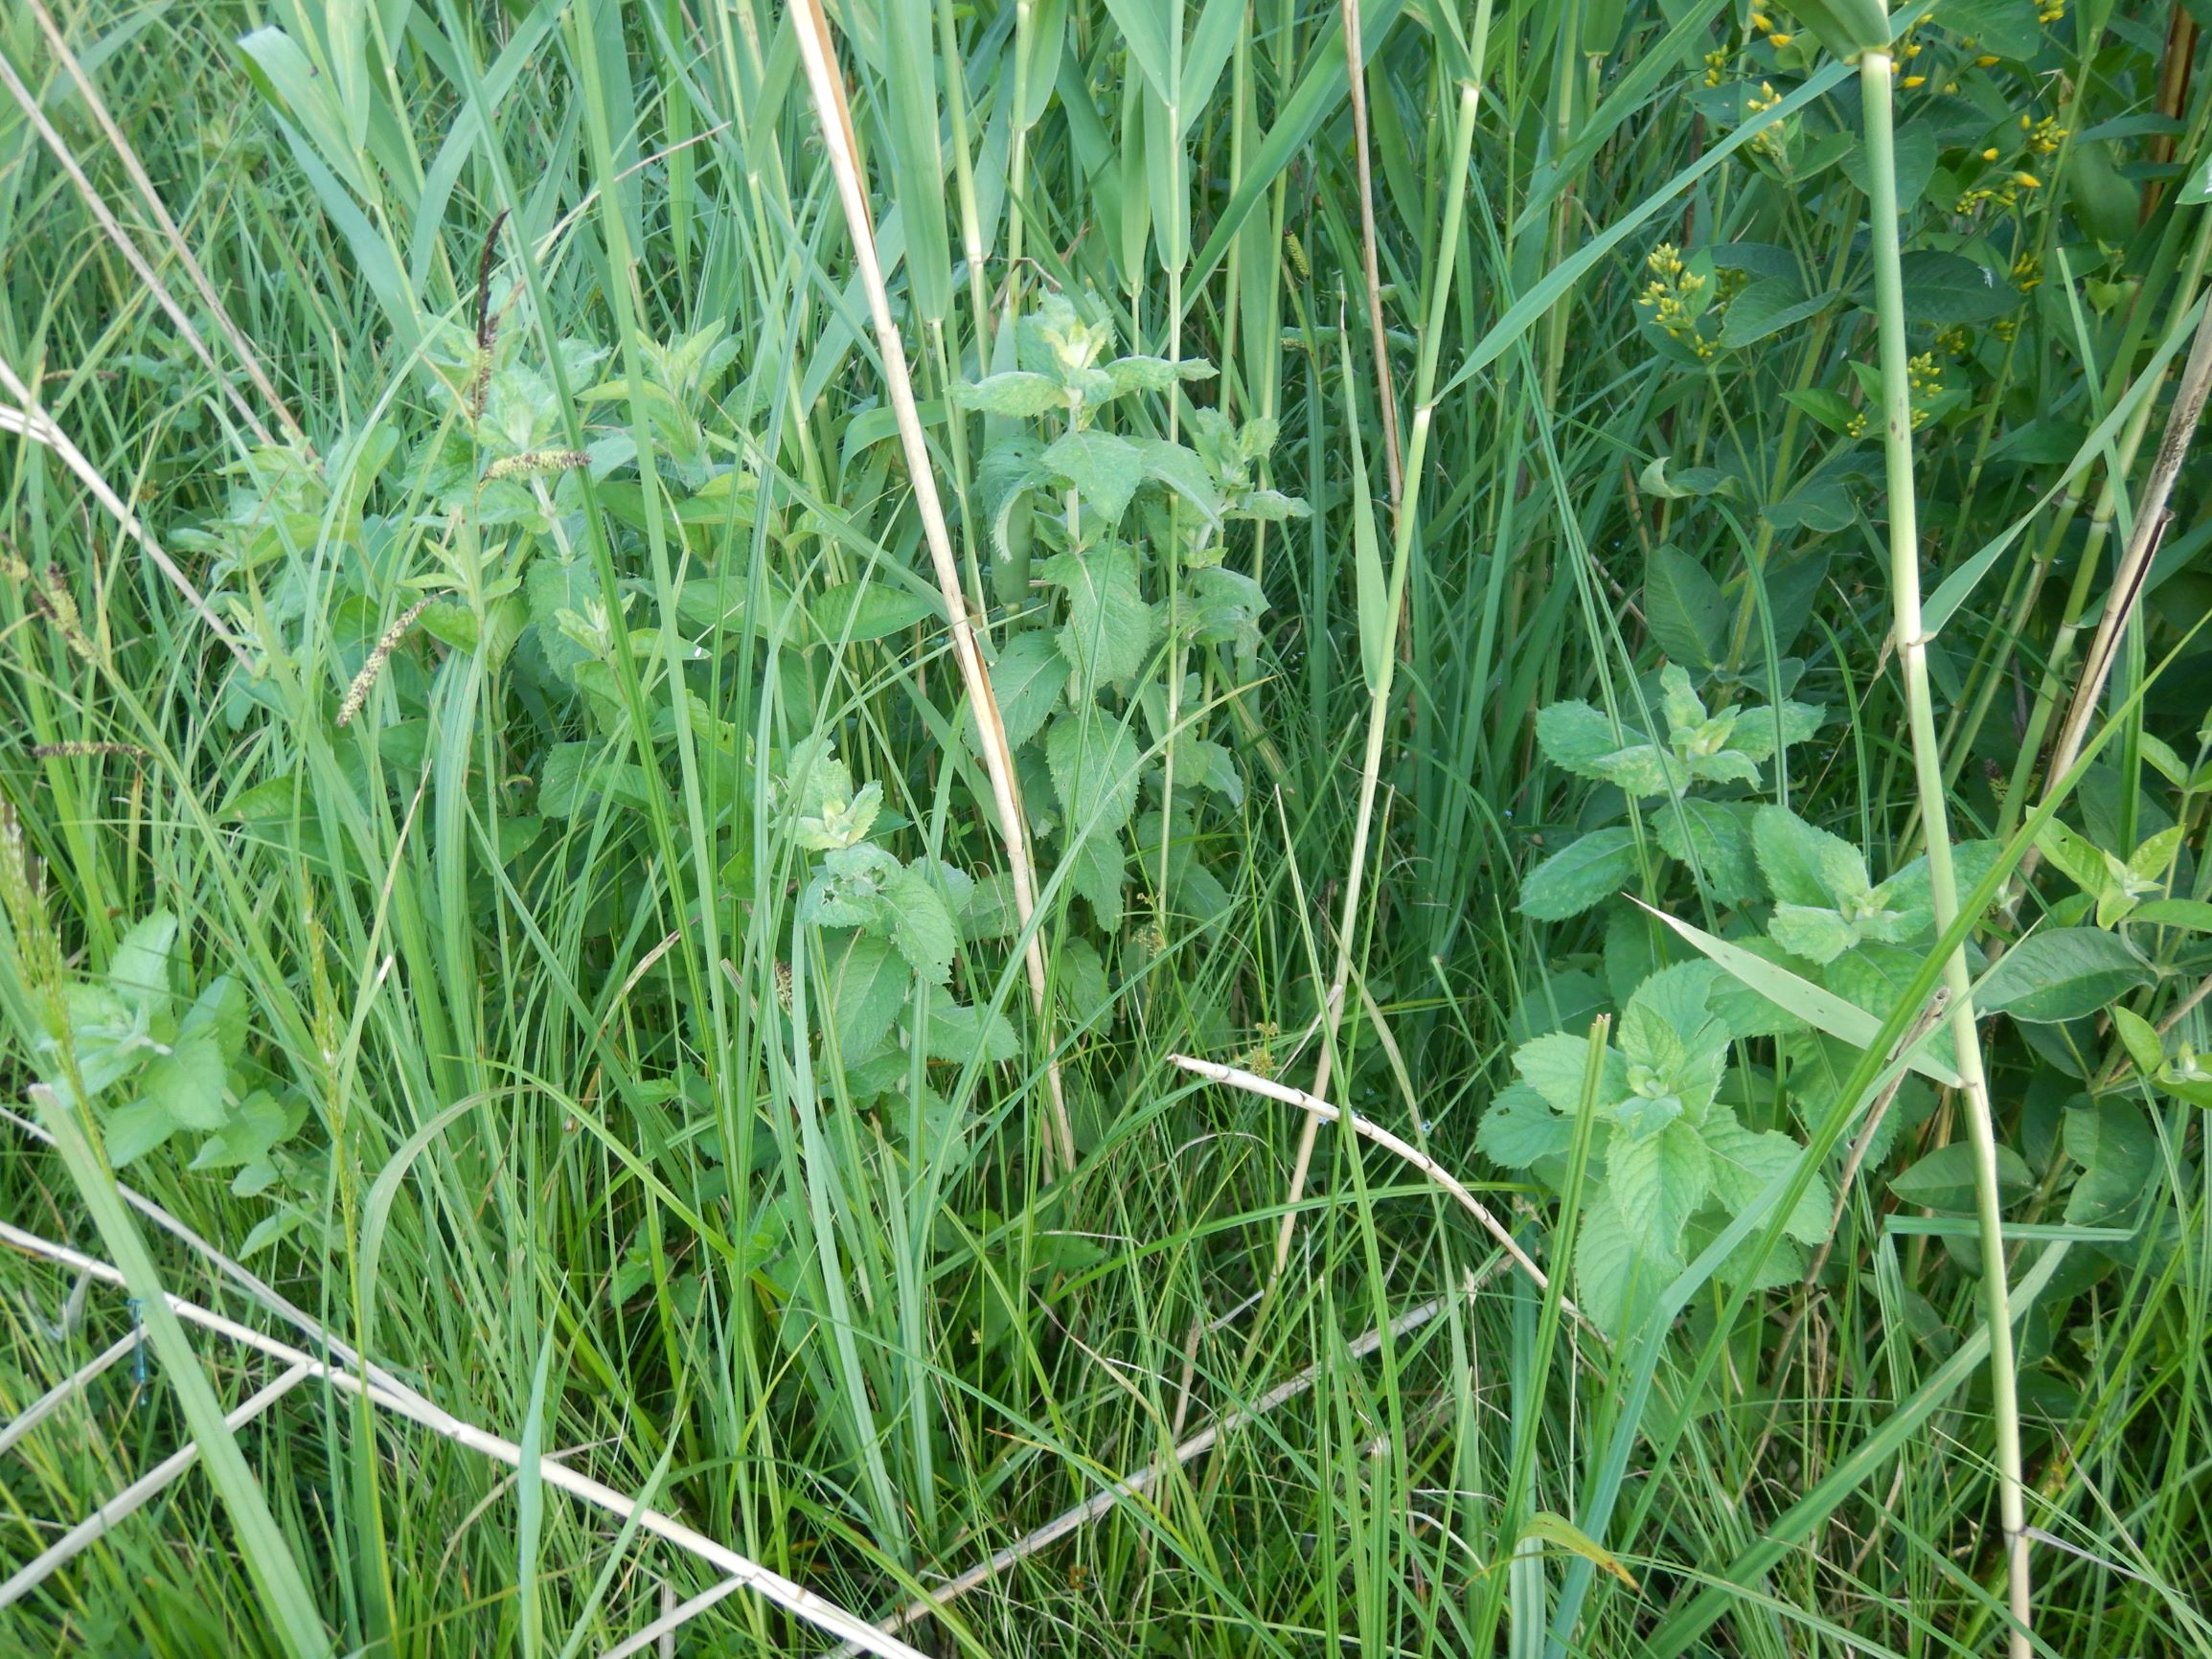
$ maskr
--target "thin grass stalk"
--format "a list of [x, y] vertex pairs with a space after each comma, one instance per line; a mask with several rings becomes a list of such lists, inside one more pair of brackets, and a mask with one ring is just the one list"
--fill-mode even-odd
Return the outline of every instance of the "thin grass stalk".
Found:
[[[0, 1611], [12, 1606], [183, 1476], [198, 1461], [200, 1448], [196, 1441], [188, 1442], [103, 1503], [0, 1585]], [[295, 1363], [227, 1414], [223, 1424], [234, 1434], [284, 1398], [309, 1373], [307, 1365]]]
[[217, 363], [205, 341], [127, 231], [118, 221], [32, 93], [18, 76], [4, 53], [0, 53], [0, 80], [74, 187], [86, 207], [216, 382], [239, 415], [264, 446], [277, 447], [275, 440]]
[[248, 340], [229, 313], [219, 295], [168, 211], [133, 147], [115, 122], [43, 0], [28, 0], [29, 7], [62, 66], [109, 144], [218, 328], [238, 356], [244, 371], [292, 440], [314, 454], [305, 431], [277, 390]]
[[[1170, 1457], [1132, 1469], [1102, 1489], [908, 1604], [876, 1627], [890, 1635], [939, 1610], [954, 1599], [1000, 1576], [1015, 1565], [1150, 1489], [1168, 1466], [1185, 1466], [1213, 1448], [1221, 1439], [1309, 1391], [1334, 1363], [1334, 1353], [1310, 1365], [1245, 1406], [1235, 1408], [1175, 1445]], [[1344, 1357], [1361, 1359], [1381, 1347], [1386, 1335], [1396, 1341], [1425, 1325], [1449, 1307], [1453, 1298], [1447, 1293], [1418, 1305], [1385, 1326], [1370, 1329], [1345, 1346]], [[831, 1659], [848, 1659], [860, 1649], [850, 1640]], [[1480, 1283], [1471, 1275], [1466, 1293], [1471, 1297]]]
[[206, 1462], [209, 1476], [236, 1529], [238, 1547], [278, 1641], [294, 1659], [326, 1659], [334, 1651], [307, 1579], [233, 1433], [215, 1390], [168, 1298], [153, 1259], [121, 1199], [105, 1158], [79, 1122], [78, 1109], [42, 1083], [29, 1090], [34, 1106], [50, 1127], [57, 1151], [105, 1246], [119, 1266], [111, 1270], [140, 1305], [148, 1341]]
[[[1902, 674], [1936, 927], [1949, 930], [1959, 912], [1940, 746], [1934, 723], [1922, 611], [1913, 464], [1912, 416], [1894, 153], [1893, 59], [1887, 51], [1869, 51], [1860, 59], [1883, 409], [1895, 644]], [[1942, 969], [1973, 1160], [2008, 1599], [2014, 1622], [2008, 1638], [2012, 1659], [2031, 1659], [2034, 1602], [2025, 1519], [2016, 1359], [2009, 1307], [1995, 1125], [1973, 1009], [1972, 976], [1962, 944], [1949, 953]]]
[[2130, 541], [2116, 568], [2105, 612], [2088, 651], [2070, 709], [2055, 744], [2048, 775], [2056, 779], [2068, 771], [2080, 749], [2117, 655], [2120, 632], [2138, 606], [2151, 564], [2163, 533], [2169, 500], [2212, 389], [2212, 307], [2208, 307], [2199, 326], [2148, 484], [2137, 505]]
[[0, 388], [18, 405], [14, 411], [0, 405], [0, 431], [13, 431], [51, 449], [116, 521], [125, 534], [136, 542], [214, 635], [228, 648], [242, 667], [251, 671], [255, 664], [245, 646], [214, 612], [192, 580], [158, 543], [140, 520], [43, 407], [4, 357], [0, 357]]
[[[979, 729], [1015, 894], [1018, 920], [1027, 941], [1025, 958], [1038, 1018], [1049, 1028], [1050, 1007], [1042, 935], [1033, 925], [1036, 887], [1011, 752], [986, 664], [974, 634], [911, 382], [902, 341], [894, 320], [875, 241], [873, 216], [858, 170], [857, 148], [835, 62], [833, 42], [819, 0], [796, 0], [797, 32], [824, 143], [832, 169], [867, 296], [915, 497], [951, 631], [953, 648]], [[1075, 1170], [1076, 1150], [1057, 1057], [1047, 1066], [1054, 1152], [1063, 1171]]]
[[[1172, 1053], [1168, 1063], [1222, 1086], [1298, 1107], [1313, 1122], [1345, 1122], [1359, 1134], [1421, 1171], [1471, 1216], [1541, 1292], [1552, 1288], [1548, 1277], [1493, 1213], [1443, 1166], [1395, 1134], [1345, 1108], [1303, 1091], [1244, 1070]], [[1604, 1337], [1588, 1325], [1573, 1303], [1562, 1297], [1562, 1307], [1602, 1344]]]
[[[1394, 641], [1381, 654], [1380, 676], [1372, 695], [1334, 970], [1321, 1010], [1322, 1042], [1311, 1094], [1325, 1099], [1331, 1079], [1334, 1048], [1361, 911], [1369, 838], [1389, 712], [1397, 653]], [[1480, 56], [1461, 89], [1436, 271], [1417, 371], [1415, 403], [1406, 474], [1418, 484], [1433, 421], [1435, 379], [1464, 212], [1464, 180], [1470, 163], [1480, 97]], [[1301, 1130], [1270, 1275], [1270, 1286], [1287, 1265], [1320, 1121], [1310, 1114]], [[1401, 626], [1419, 493], [1417, 487], [1409, 499], [1396, 507], [1390, 588], [1385, 613], [1395, 633]], [[1487, 39], [1492, 0], [1479, 0], [1475, 29], [1477, 44]], [[1394, 400], [1386, 379], [1377, 390], [1386, 409]], [[1376, 308], [1370, 316], [1380, 317], [1379, 294], [1371, 293]], [[1385, 347], [1378, 325], [1376, 335], [1379, 352]]]
[[[1378, 401], [1383, 427], [1386, 472], [1395, 533], [1397, 517], [1404, 511], [1404, 470], [1384, 325], [1375, 214], [1359, 0], [1342, 0], [1341, 8], [1346, 48], [1349, 96], [1355, 135], [1356, 173], [1359, 205], [1366, 304], [1376, 370]], [[1440, 281], [1439, 294], [1449, 285]]]
[[[555, 1455], [539, 1456], [539, 1479], [700, 1557], [788, 1612], [885, 1659], [927, 1659], [917, 1649], [873, 1627], [850, 1612], [714, 1539], [601, 1482], [567, 1468]], [[162, 1292], [146, 1308], [150, 1328], [158, 1311], [181, 1331], [182, 1321], [302, 1369], [341, 1392], [363, 1399], [511, 1468], [521, 1467], [522, 1447], [455, 1417], [411, 1388], [388, 1389], [171, 1293]], [[118, 1267], [0, 1220], [0, 1244], [68, 1266], [118, 1286], [133, 1284]]]

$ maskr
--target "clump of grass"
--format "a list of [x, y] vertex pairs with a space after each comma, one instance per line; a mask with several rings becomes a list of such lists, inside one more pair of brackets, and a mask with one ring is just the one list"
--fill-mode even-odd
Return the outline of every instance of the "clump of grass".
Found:
[[[678, 1607], [678, 1651], [808, 1650], [813, 1630], [665, 1540], [567, 1505], [523, 1447], [946, 1652], [1567, 1653], [1989, 1651], [2204, 1652], [2205, 1089], [2208, 503], [2147, 433], [2186, 428], [2205, 268], [2203, 43], [2177, 11], [2021, 16], [1980, 30], [1844, 7], [983, 4], [486, 12], [439, 1], [395, 34], [311, 0], [257, 24], [194, 0], [153, 13], [36, 3], [0, 27], [12, 98], [0, 129], [0, 648], [11, 904], [0, 966], [9, 1074], [62, 1143], [7, 1146], [0, 1206], [26, 1232], [105, 1253], [148, 1305], [150, 1366], [107, 1366], [1, 1457], [0, 1577], [189, 1439], [209, 1463], [7, 1611], [36, 1650], [604, 1653]], [[521, 1476], [312, 1379], [233, 1436], [219, 1420], [271, 1378], [157, 1320], [160, 1288], [213, 1305], [242, 1282], [120, 1199], [121, 1180], [407, 1388], [518, 1450]], [[0, 1417], [11, 1416], [129, 1335], [127, 1301], [13, 1253], [0, 1263]], [[1634, 1213], [1635, 1130], [1705, 1113], [1787, 1159], [1721, 1203], [1690, 1170]], [[1690, 1060], [1697, 939], [1827, 1020], [1744, 1012]], [[1501, 1139], [1536, 1091], [1541, 1148]]]

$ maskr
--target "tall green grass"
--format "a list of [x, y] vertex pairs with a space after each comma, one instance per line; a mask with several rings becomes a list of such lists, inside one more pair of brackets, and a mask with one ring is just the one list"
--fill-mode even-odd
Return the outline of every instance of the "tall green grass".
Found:
[[[1966, 1134], [1965, 1102], [1939, 1102], [1854, 1187], [1812, 1286], [1745, 1293], [1687, 1279], [1658, 1317], [1608, 1342], [1559, 1305], [1575, 1209], [1508, 1177], [1474, 1148], [1516, 1043], [1618, 1011], [1608, 960], [1663, 956], [1662, 932], [1541, 923], [1516, 909], [1520, 877], [1579, 830], [1623, 811], [1543, 758], [1532, 716], [1563, 696], [1648, 724], [1657, 662], [1709, 649], [1714, 704], [1803, 697], [1832, 719], [1778, 786], [1879, 870], [2057, 818], [2124, 855], [2170, 821], [2184, 832], [2174, 900], [2204, 901], [2206, 493], [2189, 473], [2120, 638], [2089, 761], [2053, 786], [2043, 740], [2063, 716], [2184, 367], [2212, 238], [2201, 191], [2211, 106], [2186, 6], [1939, 4], [1902, 39], [1892, 167], [1874, 176], [1856, 78], [1779, 7], [1285, 0], [847, 0], [828, 8], [895, 318], [962, 587], [991, 654], [1056, 623], [1035, 550], [994, 540], [994, 455], [1016, 426], [954, 389], [1016, 367], [1022, 321], [1064, 292], [1111, 328], [1113, 353], [1205, 360], [1212, 377], [1115, 405], [1129, 438], [1193, 441], [1206, 411], [1280, 434], [1251, 482], [1305, 498], [1311, 515], [1232, 526], [1220, 551], [1266, 590], [1257, 637], [1144, 670], [1188, 737], [1229, 750], [1242, 795], [1208, 790], [1130, 694], [1130, 737], [1187, 810], [1127, 867], [1128, 917], [1101, 925], [1047, 768], [1017, 777], [1034, 829], [1047, 1015], [1032, 1000], [1008, 868], [795, 16], [806, 9], [563, 0], [29, 1], [0, 16], [0, 51], [47, 128], [0, 102], [0, 358], [224, 625], [236, 653], [59, 451], [0, 432], [0, 784], [44, 887], [0, 950], [12, 1094], [55, 1074], [53, 993], [127, 964], [133, 928], [174, 916], [178, 1010], [222, 975], [238, 991], [226, 1118], [247, 1156], [184, 1132], [120, 1176], [461, 1420], [648, 1501], [870, 1620], [883, 1617], [1136, 1471], [1148, 1484], [905, 1631], [944, 1653], [1986, 1653], [2006, 1638], [2001, 1508], [2017, 1474], [2037, 1648], [2204, 1653], [2212, 1279], [2201, 1112], [2145, 1090], [2150, 1148], [2103, 1218], [2132, 1244], [2085, 1235], [2066, 1211], [2093, 1154], [2064, 1103], [2117, 1061], [2107, 1024], [1981, 1022], [2008, 1232], [1927, 1222], [1886, 1178]], [[126, 1362], [0, 1459], [0, 1570], [14, 1569], [187, 1436], [210, 1461], [0, 1619], [0, 1651], [600, 1654], [716, 1580], [701, 1562], [344, 1394], [306, 1385], [234, 1440], [210, 1413], [266, 1380], [245, 1352], [157, 1324], [145, 1375]], [[909, 989], [895, 1017], [915, 1032], [895, 1085], [858, 1079], [828, 935], [801, 917], [813, 857], [793, 833], [801, 739], [832, 735], [855, 781], [881, 784], [878, 841], [981, 880], [942, 1001]], [[1907, 257], [1955, 255], [2003, 285], [1996, 306], [1909, 266], [1891, 322], [1939, 362], [1910, 438], [1931, 637], [1916, 708], [1894, 652], [1868, 197], [1900, 193]], [[205, 1256], [144, 1227], [143, 1267], [101, 1170], [121, 1094], [61, 1159], [11, 1128], [0, 1212], [172, 1292], [261, 1319]], [[72, 1276], [14, 1253], [0, 1261], [0, 1416], [11, 1416], [124, 1334], [128, 1303], [95, 1286], [72, 1312]], [[1201, 1084], [1174, 1053], [1311, 1085], [1456, 1172], [1552, 1272], [1544, 1292], [1417, 1170], [1288, 1105]], [[815, 1651], [820, 1633], [744, 1592], [681, 1627], [679, 1652]], [[2072, 892], [2061, 871], [1980, 895], [1945, 943], [1981, 961]], [[2203, 1052], [2202, 933], [2156, 934], [2156, 982], [2129, 993]], [[1672, 335], [1645, 297], [1661, 243], [1678, 246], [1721, 310]], [[1745, 294], [1790, 285], [1801, 312], [1758, 334]], [[1980, 1285], [2011, 1285], [1994, 1393]], [[1170, 559], [1147, 573], [1163, 614], [1198, 602]], [[1834, 1123], [1800, 1178], [1834, 1177], [1851, 1147]], [[1058, 1069], [1078, 1156], [1060, 1160], [1049, 1074]], [[1700, 875], [1682, 919], [1733, 925]], [[1364, 134], [1355, 130], [1346, 18], [1356, 19]]]

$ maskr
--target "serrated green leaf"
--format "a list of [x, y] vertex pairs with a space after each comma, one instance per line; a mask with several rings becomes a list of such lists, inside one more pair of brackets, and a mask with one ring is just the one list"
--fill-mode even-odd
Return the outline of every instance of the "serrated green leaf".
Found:
[[1752, 831], [1757, 860], [1776, 899], [1788, 904], [1830, 910], [1846, 901], [1863, 898], [1871, 890], [1864, 861], [1858, 850], [1840, 838], [1817, 829], [1785, 807], [1765, 805], [1754, 812]]
[[1681, 1261], [1670, 1252], [1641, 1249], [1624, 1223], [1608, 1183], [1585, 1207], [1576, 1246], [1574, 1266], [1577, 1303], [1602, 1332], [1618, 1336], [1646, 1312], [1661, 1291], [1683, 1270]]
[[167, 1054], [157, 1056], [147, 1067], [140, 1081], [141, 1099], [159, 1104], [176, 1125], [206, 1133], [221, 1128], [226, 1116], [225, 1098], [228, 1071], [217, 1032], [208, 1028], [188, 1035], [181, 1035]]
[[[1009, 641], [991, 670], [992, 690], [1010, 746], [1018, 748], [1037, 735], [1060, 699], [1068, 678], [1069, 663], [1053, 633], [1034, 630], [1016, 635]], [[971, 748], [978, 742], [972, 718], [968, 725]]]
[[1144, 456], [1132, 442], [1110, 433], [1089, 430], [1066, 434], [1046, 447], [1041, 458], [1042, 465], [1067, 481], [1077, 490], [1083, 513], [1097, 513], [1108, 526], [1117, 525], [1146, 475]]
[[1790, 953], [1816, 964], [1829, 964], [1859, 942], [1859, 932], [1836, 911], [1781, 902], [1775, 904], [1769, 920], [1767, 933], [1775, 943]]
[[[1600, 769], [1603, 761], [1621, 749], [1624, 736], [1602, 712], [1585, 702], [1570, 700], [1551, 704], [1537, 713], [1536, 727], [1539, 748], [1554, 764], [1576, 775], [1602, 780], [1607, 775]], [[1628, 733], [1630, 739], [1639, 734]]]
[[[1522, 1079], [1556, 1109], [1570, 1116], [1580, 1112], [1590, 1044], [1585, 1036], [1555, 1032], [1520, 1045], [1514, 1053], [1513, 1063]], [[1617, 1049], [1608, 1048], [1603, 1064], [1598, 1099], [1600, 1108], [1608, 1107], [1628, 1093], [1626, 1061]]]
[[1145, 479], [1163, 485], [1209, 525], [1218, 526], [1222, 514], [1220, 489], [1197, 453], [1185, 445], [1150, 438], [1132, 440]]
[[116, 1169], [123, 1169], [165, 1144], [180, 1127], [163, 1101], [142, 1100], [107, 1115], [103, 1139], [109, 1164]]
[[920, 977], [933, 984], [944, 984], [948, 978], [959, 937], [949, 909], [924, 862], [918, 860], [886, 876], [879, 891], [883, 911], [890, 922], [893, 943]]
[[1494, 1162], [1507, 1168], [1524, 1169], [1544, 1158], [1564, 1155], [1572, 1148], [1573, 1119], [1553, 1110], [1539, 1092], [1524, 1083], [1516, 1083], [1499, 1092], [1477, 1125], [1476, 1148]]
[[1118, 930], [1122, 921], [1124, 887], [1127, 874], [1126, 855], [1118, 831], [1100, 830], [1085, 837], [1070, 852], [1068, 880], [1076, 894], [1090, 903], [1098, 926], [1108, 934]]
[[828, 999], [841, 1055], [852, 1060], [869, 1055], [882, 1039], [906, 1001], [914, 971], [901, 954], [880, 937], [856, 932], [828, 948]]
[[[1793, 1172], [1804, 1157], [1804, 1148], [1781, 1130], [1752, 1131], [1745, 1128], [1733, 1114], [1723, 1109], [1713, 1112], [1701, 1129], [1712, 1159], [1715, 1194], [1731, 1215], [1742, 1214], [1775, 1177]], [[1816, 1174], [1787, 1217], [1784, 1230], [1792, 1238], [1815, 1245], [1828, 1236], [1834, 1202], [1826, 1179]]]
[[1106, 717], [1094, 707], [1058, 716], [1046, 733], [1045, 753], [1070, 835], [1111, 835], [1127, 825], [1134, 812], [1142, 754], [1134, 735], [1124, 724]]
[[1022, 419], [1033, 418], [1049, 412], [1061, 413], [1069, 407], [1066, 393], [1059, 381], [1040, 374], [1018, 370], [993, 375], [979, 382], [955, 384], [950, 392], [957, 406], [993, 416]]
[[1141, 594], [1135, 552], [1118, 543], [1084, 554], [1063, 553], [1041, 561], [1038, 568], [1040, 578], [1067, 591], [1070, 620], [1059, 632], [1060, 649], [1076, 671], [1085, 700], [1104, 683], [1132, 680], [1144, 667], [1159, 629], [1157, 614]]
[[167, 1010], [171, 999], [171, 964], [179, 927], [174, 915], [159, 910], [135, 923], [117, 945], [106, 975], [108, 986], [132, 1009], [155, 1015]]
[[1635, 852], [1632, 833], [1626, 828], [1614, 827], [1586, 833], [1543, 860], [1523, 878], [1518, 908], [1537, 920], [1562, 920], [1580, 914], [1616, 893], [1635, 871]]
[[[1737, 943], [1717, 938], [1664, 912], [1650, 912], [1762, 997], [1813, 1027], [1861, 1050], [1869, 1046], [1880, 1034], [1881, 1021], [1853, 1003]], [[1907, 1057], [1910, 1067], [1951, 1087], [1960, 1085], [1957, 1072], [1930, 1054], [1925, 1038]]]
[[1004, 1014], [994, 1010], [959, 1004], [944, 989], [933, 989], [930, 998], [924, 1047], [929, 1058], [962, 1065], [974, 1058], [986, 1063], [1000, 1063], [1014, 1059], [1020, 1050], [1017, 1035]]
[[1757, 896], [1749, 807], [1744, 803], [1717, 802], [1689, 795], [1653, 814], [1657, 840], [1669, 855], [1685, 864], [1695, 863], [1704, 875], [1714, 900], [1723, 906], [1741, 905]]

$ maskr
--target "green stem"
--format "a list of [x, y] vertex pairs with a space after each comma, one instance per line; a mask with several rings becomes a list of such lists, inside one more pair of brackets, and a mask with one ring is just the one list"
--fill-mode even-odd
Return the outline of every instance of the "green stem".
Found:
[[[1959, 910], [1939, 744], [1933, 716], [1922, 619], [1910, 398], [1893, 144], [1892, 59], [1886, 51], [1864, 53], [1860, 64], [1882, 389], [1895, 640], [1901, 668], [1937, 929], [1949, 930]], [[1943, 967], [1962, 1095], [1973, 1155], [2003, 1536], [2013, 1627], [2009, 1635], [2012, 1659], [2030, 1659], [2033, 1584], [2028, 1564], [2016, 1368], [2007, 1287], [1995, 1129], [1973, 1003], [1971, 975], [1963, 948], [1952, 949]]]

